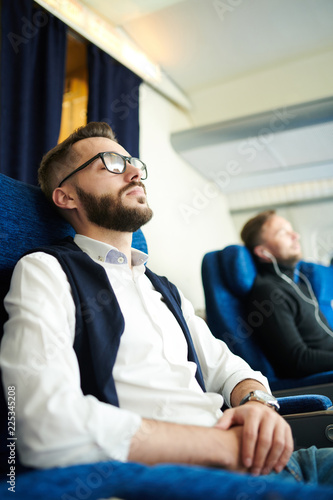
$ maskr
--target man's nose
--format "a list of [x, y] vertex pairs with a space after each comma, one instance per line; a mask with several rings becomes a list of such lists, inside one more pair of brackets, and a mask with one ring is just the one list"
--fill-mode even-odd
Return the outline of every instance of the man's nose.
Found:
[[138, 167], [136, 167], [127, 161], [126, 163], [125, 178], [130, 181], [137, 180], [141, 180], [142, 173], [142, 169]]

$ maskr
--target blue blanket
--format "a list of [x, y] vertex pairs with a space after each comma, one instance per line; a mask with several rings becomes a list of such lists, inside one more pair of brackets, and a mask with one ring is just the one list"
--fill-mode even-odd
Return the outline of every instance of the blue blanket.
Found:
[[125, 500], [255, 500], [333, 500], [333, 494], [332, 489], [297, 483], [292, 480], [283, 482], [274, 477], [257, 477], [195, 466], [169, 465], [146, 466], [135, 463], [120, 463], [115, 461], [47, 470], [34, 470], [22, 473], [13, 481], [15, 493], [11, 489], [10, 478], [3, 479], [0, 485], [0, 498], [4, 500], [8, 499], [23, 500], [87, 500], [108, 499], [115, 497]]

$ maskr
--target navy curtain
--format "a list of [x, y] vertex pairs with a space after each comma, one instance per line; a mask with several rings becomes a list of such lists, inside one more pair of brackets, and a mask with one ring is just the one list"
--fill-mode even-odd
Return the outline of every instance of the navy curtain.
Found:
[[43, 154], [57, 144], [60, 128], [65, 73], [67, 28], [61, 21], [38, 7], [30, 0], [2, 0], [1, 19], [1, 83], [0, 148], [1, 172], [13, 178], [33, 184], [37, 184], [37, 170]]
[[139, 157], [139, 89], [142, 79], [96, 46], [92, 44], [88, 46], [88, 63], [89, 85], [88, 112], [88, 121], [103, 121], [108, 123], [115, 133], [119, 143], [128, 151], [131, 156]]

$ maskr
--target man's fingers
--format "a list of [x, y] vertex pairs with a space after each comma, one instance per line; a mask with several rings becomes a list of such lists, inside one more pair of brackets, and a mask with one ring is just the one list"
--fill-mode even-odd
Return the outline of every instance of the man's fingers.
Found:
[[273, 468], [276, 464], [283, 453], [285, 442], [284, 432], [280, 429], [275, 427], [270, 421], [267, 420], [262, 422], [258, 437], [258, 441], [256, 449], [251, 472], [255, 475], [270, 473]]
[[292, 433], [292, 432], [290, 427], [288, 423], [285, 430], [286, 442], [286, 444], [282, 454], [274, 467], [275, 471], [278, 473], [282, 471], [287, 464], [294, 449], [294, 445]]
[[242, 433], [241, 458], [245, 468], [251, 471], [253, 475], [267, 474], [274, 470], [278, 473], [284, 468], [288, 461], [293, 450], [293, 441], [290, 427], [285, 420], [272, 410], [257, 403], [251, 402], [243, 406], [232, 409], [226, 410], [221, 418], [215, 426], [223, 430], [227, 430], [235, 425], [242, 425]]
[[227, 409], [229, 410], [225, 410], [222, 416], [215, 425], [215, 427], [225, 430], [229, 429], [232, 425], [238, 424], [242, 424], [243, 422], [241, 419], [239, 422], [239, 419], [235, 418], [235, 410], [233, 409]]
[[288, 461], [293, 450], [293, 441], [290, 427], [286, 422], [282, 420], [277, 425], [272, 422], [266, 421], [262, 422], [259, 432], [258, 441], [256, 449], [251, 472], [256, 475], [261, 474], [269, 474], [273, 469], [279, 472], [284, 468]]
[[[243, 430], [242, 456], [245, 467], [250, 468], [253, 473], [257, 475], [259, 474], [269, 449], [270, 443], [270, 436], [271, 432], [267, 429], [265, 433], [266, 438], [264, 439], [262, 435], [263, 422], [259, 415], [255, 411], [251, 411], [249, 418], [245, 422]], [[261, 435], [261, 442], [260, 439], [260, 433]], [[266, 439], [267, 441], [265, 445], [265, 440]]]

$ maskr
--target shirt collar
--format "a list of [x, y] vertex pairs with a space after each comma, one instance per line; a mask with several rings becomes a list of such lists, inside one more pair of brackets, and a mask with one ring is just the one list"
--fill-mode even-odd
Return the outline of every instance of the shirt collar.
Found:
[[[127, 264], [127, 259], [125, 255], [116, 248], [108, 244], [88, 237], [77, 233], [74, 238], [74, 242], [79, 246], [81, 250], [88, 254], [93, 259], [102, 262], [108, 262], [112, 264], [119, 265]], [[134, 266], [138, 266], [146, 263], [148, 259], [148, 254], [133, 248], [131, 250], [131, 264]]]

